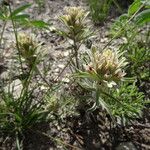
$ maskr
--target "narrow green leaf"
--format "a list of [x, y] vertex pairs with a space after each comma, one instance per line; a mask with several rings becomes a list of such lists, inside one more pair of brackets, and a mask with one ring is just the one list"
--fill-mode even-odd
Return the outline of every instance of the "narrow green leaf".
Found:
[[13, 17], [20, 13], [32, 5], [30, 4], [26, 4], [16, 9], [11, 13], [11, 17]]
[[111, 117], [112, 115], [112, 111], [111, 113], [110, 108], [108, 104], [100, 97], [99, 97], [98, 101], [99, 99], [99, 105], [101, 105], [103, 109], [105, 109], [110, 115]]
[[141, 0], [135, 0], [130, 6], [128, 10], [128, 12], [129, 16], [134, 14], [140, 7], [141, 5]]
[[135, 21], [136, 21], [138, 25], [148, 23], [150, 22], [150, 9], [147, 9], [145, 10], [140, 13], [135, 17]]
[[84, 78], [89, 78], [94, 80], [98, 80], [98, 77], [96, 75], [88, 73], [89, 72], [80, 72], [75, 74], [74, 73], [73, 77]]
[[51, 25], [43, 21], [39, 20], [32, 20], [34, 21], [30, 21], [30, 24], [34, 27], [40, 28], [44, 28], [48, 29], [48, 26]]
[[31, 17], [27, 14], [22, 14], [18, 15], [11, 17], [15, 20], [20, 20], [25, 19]]

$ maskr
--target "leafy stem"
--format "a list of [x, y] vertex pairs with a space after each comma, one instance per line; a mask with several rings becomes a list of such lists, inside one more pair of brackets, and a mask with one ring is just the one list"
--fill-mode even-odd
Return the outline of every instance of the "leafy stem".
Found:
[[77, 45], [77, 43], [74, 37], [73, 41], [73, 45], [75, 56], [76, 66], [78, 70], [79, 68], [78, 55], [78, 49], [79, 49]]

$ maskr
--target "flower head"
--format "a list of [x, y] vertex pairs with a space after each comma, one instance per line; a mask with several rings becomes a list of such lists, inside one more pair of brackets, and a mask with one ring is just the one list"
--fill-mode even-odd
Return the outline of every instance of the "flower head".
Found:
[[72, 17], [75, 17], [75, 19], [80, 19], [84, 16], [85, 12], [81, 7], [68, 7], [70, 8], [65, 8], [66, 12]]
[[18, 35], [18, 42], [19, 52], [21, 57], [26, 64], [29, 68], [34, 67], [32, 66], [36, 63], [34, 62], [37, 62], [37, 58], [40, 58], [37, 56], [39, 56], [41, 47], [40, 43], [37, 42], [39, 41], [37, 41], [35, 36], [34, 35], [30, 35], [23, 33], [22, 33]]
[[115, 82], [116, 81], [122, 80], [122, 79], [125, 75], [125, 73], [123, 69], [126, 64], [124, 56], [123, 58], [121, 53], [120, 55], [117, 51], [108, 50], [110, 49], [106, 50], [105, 50], [101, 52], [97, 51], [94, 47], [93, 49], [94, 49], [92, 53], [92, 60], [89, 65], [90, 70], [89, 68], [88, 72], [94, 72], [103, 79], [103, 81], [111, 82], [111, 81]]
[[85, 18], [86, 18], [88, 13], [84, 12], [86, 11], [80, 7], [66, 7], [65, 10], [65, 14], [60, 17], [61, 22], [66, 26], [65, 31], [63, 28], [63, 34], [64, 36], [64, 32], [66, 37], [72, 40], [75, 40], [77, 42], [84, 40], [82, 39], [87, 39], [91, 34], [91, 33], [88, 29], [86, 25]]
[[80, 7], [66, 7], [65, 10], [65, 15], [62, 15], [60, 18], [60, 19], [67, 27], [76, 28], [77, 30], [81, 29], [80, 30], [84, 28], [85, 26], [84, 18], [85, 19], [87, 15], [87, 13]]
[[32, 36], [30, 36], [24, 33], [20, 34], [19, 33], [18, 39], [18, 43], [21, 56], [26, 59], [35, 55], [36, 50], [38, 46], [38, 44], [34, 37]]

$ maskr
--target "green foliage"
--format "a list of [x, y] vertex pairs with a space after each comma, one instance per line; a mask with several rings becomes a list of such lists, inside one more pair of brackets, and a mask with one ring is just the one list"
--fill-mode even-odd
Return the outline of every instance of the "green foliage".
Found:
[[[148, 62], [150, 61], [150, 53], [149, 49], [145, 49], [144, 47], [141, 48], [136, 45], [133, 45], [135, 44], [129, 46], [130, 50], [130, 52], [129, 50], [127, 55], [126, 53], [126, 56], [127, 58], [130, 63], [128, 65], [127, 70], [131, 70], [130, 71], [130, 74], [129, 71], [128, 71], [128, 75], [133, 76], [137, 76], [137, 78], [142, 79], [148, 79], [149, 77], [150, 70], [148, 66]], [[138, 46], [140, 46], [139, 44]]]
[[131, 16], [132, 15], [140, 8], [141, 4], [141, 0], [135, 0], [132, 4], [132, 6], [131, 4], [128, 10], [128, 14]]
[[3, 37], [4, 31], [6, 27], [6, 25], [8, 21], [12, 21], [13, 27], [16, 24], [22, 25], [26, 27], [30, 27], [34, 28], [32, 27], [43, 29], [41, 28], [49, 29], [50, 24], [43, 22], [45, 21], [39, 20], [34, 20], [30, 19], [30, 15], [26, 13], [24, 13], [25, 10], [31, 6], [32, 5], [28, 3], [26, 4], [21, 6], [13, 10], [11, 9], [11, 5], [5, 6], [5, 5], [0, 7], [1, 8], [0, 13], [0, 18], [4, 23], [3, 28], [1, 34], [0, 40], [0, 44], [1, 44]]
[[[143, 25], [149, 22], [150, 17], [149, 12], [150, 11], [149, 6], [148, 0], [143, 1], [141, 0], [135, 0], [131, 6], [129, 7], [128, 12], [127, 14], [124, 14], [119, 17], [115, 22], [111, 29], [111, 32], [113, 36], [114, 36], [117, 31], [118, 34], [117, 36], [118, 36], [124, 32], [126, 33], [128, 30], [131, 34], [133, 29], [133, 31], [138, 32], [134, 29], [137, 27], [140, 27], [140, 25]], [[119, 31], [121, 32], [118, 33], [118, 30]], [[129, 29], [130, 27], [130, 30]]]
[[[128, 77], [133, 77], [139, 81], [143, 80], [149, 80], [150, 70], [148, 66], [149, 66], [150, 57], [149, 42], [149, 30], [144, 30], [144, 29], [149, 21], [150, 16], [148, 15], [149, 13], [149, 6], [148, 1], [136, 0], [135, 0], [128, 10], [128, 13], [122, 15], [116, 20], [111, 29], [111, 35], [112, 33], [114, 39], [119, 37], [119, 38], [123, 37], [126, 41], [120, 44], [119, 52], [124, 52], [124, 56], [126, 57], [128, 64], [126, 68], [126, 72]], [[116, 99], [117, 99], [121, 102], [120, 104], [115, 101], [108, 99], [108, 101], [110, 108], [114, 115], [120, 118], [122, 123], [123, 124], [127, 122], [132, 120], [132, 118], [136, 118], [139, 114], [140, 115], [145, 103], [143, 93], [139, 92], [135, 84], [129, 84], [125, 82], [125, 83], [120, 86], [118, 90], [113, 90], [111, 91], [111, 95]], [[143, 31], [145, 32], [140, 32]]]
[[[18, 50], [19, 62], [22, 72], [19, 71], [18, 80], [22, 83], [19, 83], [19, 88], [20, 92], [16, 95], [16, 85], [12, 85], [13, 81], [12, 77], [8, 76], [10, 82], [6, 81], [6, 88], [4, 84], [3, 87], [0, 91], [0, 132], [6, 134], [6, 136], [13, 136], [16, 140], [17, 149], [22, 149], [21, 144], [25, 133], [36, 125], [49, 122], [52, 119], [50, 115], [53, 110], [50, 106], [51, 104], [47, 101], [46, 96], [50, 99], [52, 95], [53, 88], [47, 81], [39, 70], [37, 66], [40, 61], [44, 55], [44, 50], [41, 55], [41, 53], [39, 53], [39, 49], [42, 50], [40, 42], [39, 44], [35, 38], [27, 35], [20, 36], [17, 31], [17, 27], [22, 24], [26, 26], [30, 23], [30, 27], [44, 28], [48, 29], [49, 24], [45, 23], [44, 21], [36, 20], [31, 20], [29, 15], [23, 12], [32, 5], [28, 4], [23, 5], [13, 10], [12, 9], [10, 4], [2, 6], [0, 10], [0, 19], [3, 21], [4, 25], [2, 29], [0, 43], [1, 44], [3, 37], [4, 31], [6, 27], [6, 23], [10, 21], [12, 22], [14, 33], [16, 41], [16, 49]], [[35, 84], [35, 74], [39, 74], [44, 83], [40, 84], [37, 81]], [[28, 66], [27, 75], [25, 74], [23, 66], [24, 62]], [[45, 91], [40, 90], [42, 86], [46, 87]], [[42, 96], [39, 96], [40, 92], [42, 92]], [[24, 74], [26, 77], [21, 78]], [[17, 70], [20, 70], [19, 66]], [[34, 82], [33, 84], [32, 79]], [[38, 90], [38, 95], [37, 93]]]
[[53, 109], [49, 109], [51, 108], [49, 102], [45, 99], [46, 95], [48, 95], [50, 100], [50, 92], [51, 94], [51, 98], [53, 93], [51, 93], [52, 88], [51, 86], [51, 90], [46, 90], [39, 98], [39, 94], [37, 94], [37, 90], [39, 90], [39, 86], [38, 83], [34, 86], [33, 86], [31, 81], [33, 72], [31, 71], [29, 76], [21, 83], [18, 84], [20, 92], [16, 95], [16, 88], [14, 84], [14, 86], [8, 85], [9, 87], [2, 90], [1, 89], [0, 98], [0, 132], [3, 133], [8, 136], [15, 136], [16, 140], [18, 140], [18, 150], [21, 146], [21, 142], [24, 135], [27, 131], [33, 129], [35, 125], [37, 126], [38, 124], [43, 123], [49, 122], [52, 118], [53, 117], [50, 117], [51, 112], [55, 110]]
[[36, 20], [24, 19], [20, 22], [19, 23], [20, 25], [26, 27], [31, 28], [44, 29], [50, 30], [50, 27], [52, 24], [47, 23], [41, 20]]
[[111, 4], [112, 4], [112, 0], [88, 0], [88, 3], [90, 7], [90, 13], [92, 17], [92, 21], [93, 20], [95, 24], [98, 24], [102, 22], [107, 18]]
[[15, 133], [17, 132], [21, 134], [26, 130], [31, 128], [36, 124], [41, 122], [45, 122], [47, 119], [48, 114], [50, 110], [47, 110], [43, 107], [45, 107], [44, 102], [42, 105], [40, 102], [36, 102], [33, 98], [33, 91], [26, 91], [24, 95], [23, 95], [17, 99], [14, 98], [12, 94], [13, 93], [6, 93], [3, 91], [1, 99], [1, 109], [0, 116], [1, 131], [4, 132], [11, 134], [11, 133]]
[[[146, 67], [149, 65], [149, 58], [150, 54], [149, 45], [149, 30], [144, 30], [144, 27], [146, 27], [146, 23], [148, 23], [150, 18], [149, 11], [149, 4], [147, 3], [148, 1], [135, 0], [133, 4], [129, 7], [128, 12], [129, 13], [121, 15], [117, 20], [116, 20], [111, 29], [111, 33], [115, 38], [118, 37], [125, 37], [123, 38], [127, 41], [123, 43], [122, 43], [119, 49], [120, 49], [121, 52], [124, 52], [126, 58], [129, 63], [127, 70], [128, 75], [131, 76], [135, 76], [138, 78], [147, 78], [149, 75], [150, 70]], [[141, 31], [145, 31], [144, 32], [143, 34]]]
[[[135, 23], [135, 24], [139, 25], [144, 24], [150, 22], [150, 3], [149, 5], [148, 0], [135, 0], [133, 4], [129, 7], [128, 11], [128, 15], [130, 16], [137, 12], [137, 14], [136, 14], [134, 19]], [[144, 10], [140, 11], [138, 11], [142, 8], [144, 8]]]
[[8, 6], [3, 6], [1, 11], [0, 12], [0, 19], [4, 21], [7, 21], [12, 19], [15, 20], [21, 20], [27, 18], [29, 18], [29, 15], [25, 13], [22, 12], [31, 6], [31, 4], [26, 4], [22, 6], [21, 6], [18, 8], [10, 12], [10, 5], [8, 9]]
[[106, 102], [107, 102], [112, 113], [112, 114], [118, 118], [120, 118], [121, 122], [127, 123], [129, 121], [133, 120], [133, 118], [136, 118], [140, 116], [142, 112], [140, 111], [143, 109], [145, 101], [144, 99], [144, 95], [143, 93], [138, 91], [138, 89], [133, 82], [133, 84], [126, 83], [122, 83], [119, 88], [120, 89], [115, 90], [114, 88], [111, 92], [111, 95], [116, 99], [118, 99], [118, 101], [113, 100], [115, 99], [110, 98], [106, 98]]
[[136, 23], [139, 24], [145, 24], [150, 22], [150, 9], [146, 9], [148, 10], [145, 10], [138, 14], [135, 18]]

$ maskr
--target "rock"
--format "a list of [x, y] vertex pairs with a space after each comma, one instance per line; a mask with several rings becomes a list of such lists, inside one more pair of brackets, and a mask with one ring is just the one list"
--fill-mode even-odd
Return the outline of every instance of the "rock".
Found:
[[57, 66], [61, 69], [62, 69], [66, 66], [64, 64], [60, 64]]
[[5, 92], [8, 92], [13, 94], [14, 98], [17, 98], [15, 99], [19, 98], [23, 87], [22, 82], [18, 79], [14, 80], [11, 84], [10, 82], [10, 85], [6, 85], [8, 86], [4, 87]]
[[63, 53], [64, 57], [67, 57], [69, 54], [69, 52], [67, 51]]
[[59, 73], [60, 69], [58, 68], [57, 67], [54, 71], [54, 73]]
[[70, 79], [69, 81], [69, 78], [62, 78], [62, 81], [65, 83], [69, 83]]
[[119, 144], [116, 148], [116, 150], [137, 150], [133, 143], [131, 142], [123, 142]]
[[6, 80], [9, 79], [9, 73], [10, 72], [6, 71], [2, 73], [0, 73], [0, 77], [2, 80]]
[[102, 38], [100, 42], [104, 43], [108, 41], [108, 38]]

